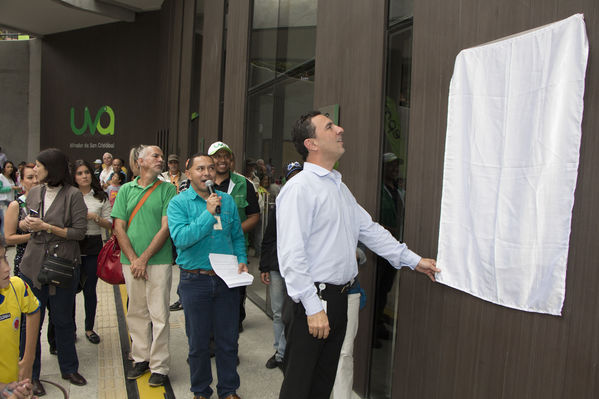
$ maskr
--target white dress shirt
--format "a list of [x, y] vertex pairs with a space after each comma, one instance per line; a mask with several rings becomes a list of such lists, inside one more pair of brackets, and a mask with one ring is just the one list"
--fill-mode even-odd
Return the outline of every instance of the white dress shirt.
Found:
[[0, 181], [2, 182], [2, 186], [5, 187], [9, 187], [11, 188], [9, 192], [4, 193], [0, 193], [0, 201], [6, 201], [11, 202], [16, 199], [15, 192], [12, 188], [14, 185], [15, 187], [15, 182], [11, 179], [3, 175], [5, 174], [0, 173]]
[[[108, 220], [112, 222], [110, 215], [112, 208], [108, 199], [101, 201], [94, 197], [94, 191], [92, 188], [88, 193], [83, 195], [84, 201], [88, 209], [88, 212], [94, 213], [100, 216], [100, 218]], [[86, 235], [101, 235], [102, 233], [101, 226], [92, 219], [87, 219], [87, 228]]]
[[277, 224], [277, 248], [281, 275], [285, 278], [288, 293], [295, 302], [301, 301], [308, 316], [323, 310], [314, 282], [321, 282], [339, 285], [346, 284], [357, 275], [356, 248], [359, 240], [376, 253], [387, 260], [395, 267], [408, 266], [414, 269], [420, 261], [421, 257], [409, 250], [406, 245], [398, 242], [387, 230], [373, 221], [371, 217], [357, 202], [345, 184], [341, 181], [341, 175], [337, 170], [330, 171], [312, 163], [304, 162], [304, 170], [291, 179], [283, 188], [276, 200]]
[[107, 184], [109, 179], [113, 172], [113, 168], [111, 166], [107, 166], [101, 171], [99, 179], [101, 184]]

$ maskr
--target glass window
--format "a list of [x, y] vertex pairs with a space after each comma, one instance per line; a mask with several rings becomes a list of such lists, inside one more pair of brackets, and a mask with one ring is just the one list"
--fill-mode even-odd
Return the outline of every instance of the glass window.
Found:
[[409, 19], [413, 17], [413, 0], [389, 0], [389, 9], [388, 20], [389, 26], [393, 26], [399, 22]]
[[[250, 237], [250, 265], [250, 272], [255, 276], [255, 282], [248, 290], [248, 294], [259, 306], [263, 306], [270, 312], [266, 287], [260, 283], [260, 274], [258, 269], [261, 239], [268, 217], [268, 213], [274, 211], [274, 201], [282, 183], [284, 166], [291, 161], [301, 160], [291, 141], [291, 127], [300, 115], [313, 108], [314, 78], [314, 63], [316, 36], [316, 14], [317, 0], [254, 0], [250, 49], [249, 84], [246, 123], [245, 157], [248, 162], [237, 169], [259, 185], [261, 209], [261, 222]], [[269, 179], [262, 179], [265, 174]]]
[[[387, 58], [387, 67], [384, 114], [383, 144], [380, 216], [379, 222], [399, 240], [403, 241], [404, 211], [406, 184], [407, 147], [408, 141], [412, 51], [412, 21], [411, 17], [412, 1], [390, 1]], [[397, 331], [397, 321], [399, 272], [382, 258], [377, 257], [376, 275], [375, 308], [372, 349], [372, 366], [370, 370], [370, 398], [391, 398], [392, 378], [395, 348], [394, 344]]]
[[313, 61], [315, 50], [316, 24], [316, 0], [254, 0], [253, 22], [250, 45], [250, 56], [249, 87], [255, 89], [259, 85], [270, 81], [284, 74], [289, 74], [296, 68], [309, 61]]

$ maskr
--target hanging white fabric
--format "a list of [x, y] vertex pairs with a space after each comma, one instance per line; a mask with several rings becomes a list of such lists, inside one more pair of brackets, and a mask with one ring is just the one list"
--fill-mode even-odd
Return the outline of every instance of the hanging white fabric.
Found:
[[578, 169], [585, 76], [588, 54], [588, 44], [583, 15], [578, 14], [561, 21], [481, 46], [461, 51], [457, 56], [450, 88], [437, 265], [443, 271], [436, 276], [439, 282], [494, 303], [522, 310], [560, 315], [565, 295], [565, 283], [572, 210]]

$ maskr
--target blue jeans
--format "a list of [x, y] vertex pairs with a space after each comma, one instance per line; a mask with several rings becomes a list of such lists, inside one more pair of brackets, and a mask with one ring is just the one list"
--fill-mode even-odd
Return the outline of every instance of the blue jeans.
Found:
[[286, 341], [284, 331], [284, 324], [282, 320], [282, 311], [286, 296], [287, 295], [286, 290], [285, 282], [281, 275], [278, 271], [270, 271], [270, 283], [269, 287], [271, 304], [271, 308], [273, 315], [274, 349], [275, 347], [276, 352], [275, 356], [276, 360], [282, 362], [285, 354]]
[[[79, 281], [79, 268], [77, 267], [75, 271], [73, 286], [69, 288], [56, 288], [56, 295], [49, 295], [49, 285], [44, 285], [39, 289], [35, 288], [31, 280], [27, 277], [21, 274], [21, 278], [28, 284], [34, 294], [40, 302], [40, 332], [44, 321], [46, 307], [48, 306], [52, 315], [50, 322], [52, 322], [55, 328], [56, 344], [58, 361], [61, 373], [66, 374], [78, 372], [79, 363], [75, 346], [75, 326], [73, 318], [73, 310], [76, 287]], [[32, 380], [39, 380], [41, 369], [41, 353], [39, 331], [35, 358], [33, 366]], [[21, 350], [24, 350], [26, 327], [23, 325], [21, 332]]]
[[210, 386], [212, 382], [211, 364], [209, 350], [211, 332], [213, 333], [216, 347], [216, 364], [218, 376], [217, 393], [220, 398], [235, 393], [241, 384], [237, 370], [239, 307], [240, 296], [238, 288], [229, 289], [220, 277], [191, 273], [181, 269], [180, 275], [179, 290], [184, 312], [186, 333], [188, 338], [191, 391], [196, 395], [210, 397], [213, 392]]

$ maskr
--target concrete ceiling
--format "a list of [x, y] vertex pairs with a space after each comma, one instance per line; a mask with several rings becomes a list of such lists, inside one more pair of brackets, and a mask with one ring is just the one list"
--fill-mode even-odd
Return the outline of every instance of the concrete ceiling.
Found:
[[26, 33], [40, 36], [121, 21], [131, 22], [135, 20], [135, 13], [157, 10], [161, 8], [163, 0], [0, 0], [0, 26], [13, 32]]

